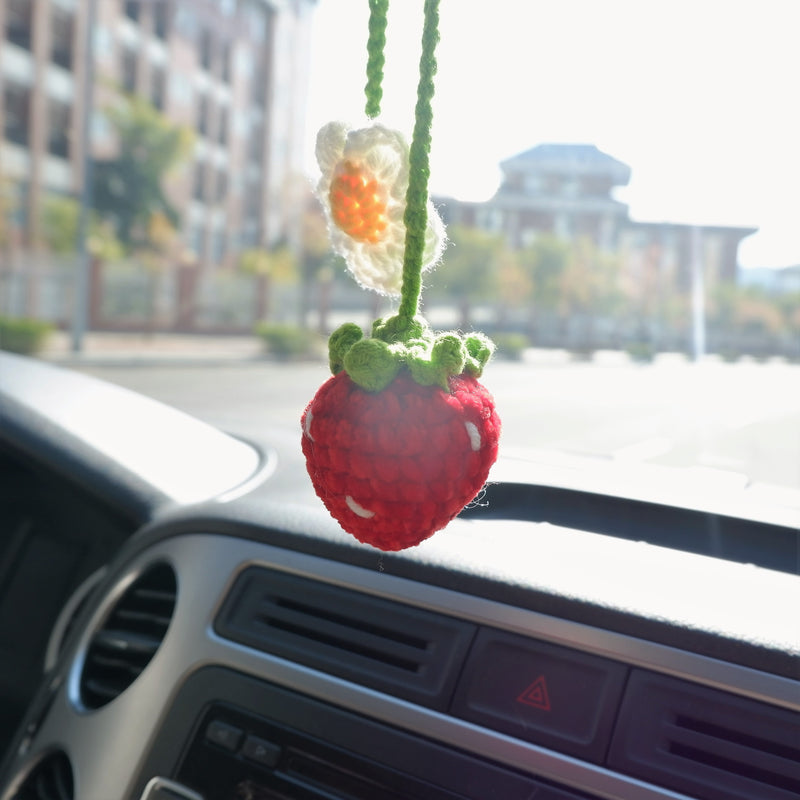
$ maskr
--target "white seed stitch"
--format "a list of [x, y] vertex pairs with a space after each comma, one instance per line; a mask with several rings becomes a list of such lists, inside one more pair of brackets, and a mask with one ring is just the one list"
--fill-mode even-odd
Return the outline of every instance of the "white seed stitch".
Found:
[[367, 519], [375, 516], [375, 512], [365, 509], [360, 505], [348, 494], [345, 499], [348, 507], [357, 515]]
[[470, 441], [471, 447], [473, 451], [478, 451], [481, 446], [481, 436], [476, 424], [469, 422], [464, 422]]
[[310, 428], [313, 417], [313, 415], [310, 409], [307, 410], [304, 425], [304, 433], [311, 441], [315, 441], [313, 436], [311, 433]]

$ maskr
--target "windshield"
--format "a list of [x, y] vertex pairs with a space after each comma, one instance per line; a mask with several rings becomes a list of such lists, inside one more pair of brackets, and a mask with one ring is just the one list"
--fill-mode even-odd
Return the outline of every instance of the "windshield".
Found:
[[[494, 2], [486, 4], [441, 0], [430, 161], [430, 198], [448, 229], [442, 260], [423, 277], [422, 312], [435, 330], [483, 331], [498, 347], [481, 380], [494, 396], [504, 427], [499, 456], [513, 476], [536, 465], [550, 481], [615, 471], [629, 484], [676, 484], [688, 489], [747, 490], [768, 503], [800, 506], [800, 217], [795, 4], [789, 0], [746, 2]], [[397, 299], [360, 288], [332, 248], [317, 186], [316, 134], [330, 120], [364, 127], [368, 0], [214, 0], [60, 0], [45, 4], [6, 0], [0, 9], [3, 138], [0, 144], [0, 348], [26, 352], [116, 381], [281, 452], [287, 472], [272, 479], [288, 492], [311, 492], [300, 451], [300, 414], [328, 372], [326, 337], [345, 321], [364, 327], [397, 309]], [[395, 0], [389, 9], [380, 123], [412, 137], [423, 1]]]

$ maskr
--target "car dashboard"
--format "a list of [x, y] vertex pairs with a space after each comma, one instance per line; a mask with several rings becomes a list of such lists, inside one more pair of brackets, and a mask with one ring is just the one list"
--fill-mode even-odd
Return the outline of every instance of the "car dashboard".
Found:
[[381, 553], [354, 541], [319, 507], [256, 491], [280, 465], [268, 447], [254, 446], [117, 387], [20, 357], [0, 355], [0, 683], [3, 759], [0, 787], [1, 800], [308, 800], [312, 798], [474, 800], [788, 800], [800, 798], [800, 520], [789, 510], [689, 506], [527, 480], [514, 466], [497, 469], [483, 497], [441, 533], [409, 552]]

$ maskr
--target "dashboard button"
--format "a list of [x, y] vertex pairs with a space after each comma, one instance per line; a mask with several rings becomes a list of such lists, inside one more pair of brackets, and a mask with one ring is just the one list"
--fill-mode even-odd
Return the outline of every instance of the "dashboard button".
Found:
[[207, 727], [205, 735], [206, 740], [222, 747], [232, 752], [237, 750], [242, 739], [243, 733], [241, 729], [220, 720], [212, 720]]
[[242, 751], [243, 756], [252, 761], [268, 767], [276, 767], [281, 751], [280, 746], [268, 741], [252, 735], [248, 735], [246, 739]]
[[575, 650], [491, 629], [481, 629], [454, 698], [453, 713], [462, 718], [519, 738], [589, 760], [601, 762], [605, 755], [616, 710], [620, 701], [628, 668], [621, 664]]

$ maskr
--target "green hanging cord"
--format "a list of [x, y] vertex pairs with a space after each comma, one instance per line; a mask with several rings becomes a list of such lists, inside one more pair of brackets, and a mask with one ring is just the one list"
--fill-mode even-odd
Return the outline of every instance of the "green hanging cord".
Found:
[[367, 70], [367, 83], [365, 87], [365, 92], [367, 100], [365, 109], [367, 118], [372, 119], [379, 116], [383, 92], [382, 88], [383, 70], [385, 62], [384, 51], [386, 40], [386, 36], [388, 0], [369, 0], [370, 13], [369, 22], [369, 36], [367, 46], [368, 55]]
[[401, 298], [397, 316], [411, 321], [417, 315], [421, 290], [421, 271], [427, 225], [428, 184], [430, 172], [429, 157], [431, 144], [433, 81], [437, 68], [435, 49], [439, 41], [439, 0], [425, 0], [419, 82], [415, 115], [415, 123], [409, 155], [410, 174], [404, 216], [406, 232]]

